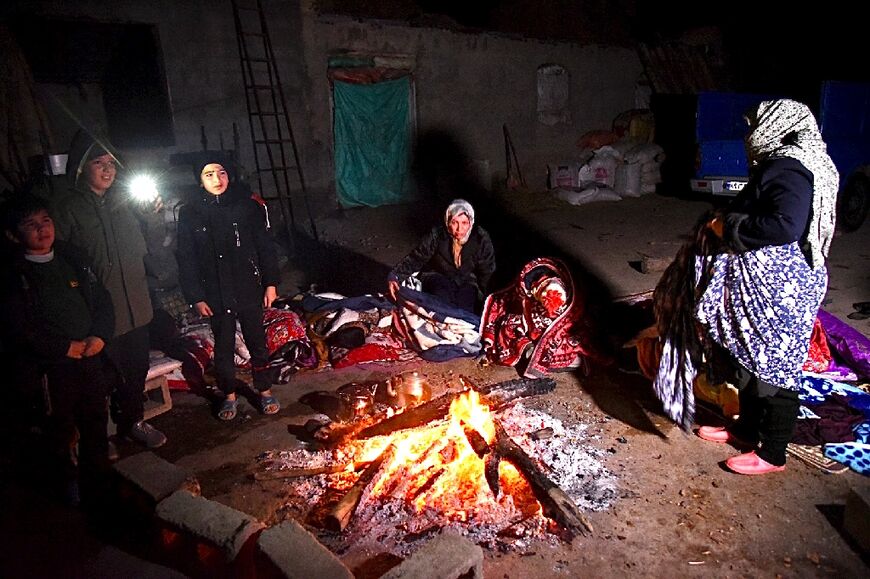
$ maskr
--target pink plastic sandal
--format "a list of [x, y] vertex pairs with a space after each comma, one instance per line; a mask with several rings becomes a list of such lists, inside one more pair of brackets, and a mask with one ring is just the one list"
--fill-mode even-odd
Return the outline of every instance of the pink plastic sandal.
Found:
[[701, 426], [696, 433], [701, 439], [712, 442], [722, 443], [726, 443], [734, 437], [723, 427], [707, 426]]
[[770, 463], [757, 456], [754, 450], [753, 451], [729, 458], [726, 462], [726, 466], [731, 470], [737, 473], [747, 475], [759, 475], [774, 472], [785, 471], [785, 466], [777, 466]]
[[726, 429], [726, 427], [705, 426], [701, 426], [696, 433], [699, 438], [707, 441], [719, 443], [729, 443], [750, 448], [755, 446], [735, 436]]

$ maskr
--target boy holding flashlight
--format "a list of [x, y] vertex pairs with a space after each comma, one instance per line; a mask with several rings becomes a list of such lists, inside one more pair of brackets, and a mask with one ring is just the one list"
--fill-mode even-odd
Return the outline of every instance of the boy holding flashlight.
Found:
[[147, 250], [141, 227], [133, 206], [135, 202], [114, 188], [117, 171], [117, 158], [84, 131], [80, 131], [73, 140], [69, 153], [67, 175], [71, 185], [70, 193], [59, 200], [56, 221], [59, 237], [84, 249], [93, 263], [96, 273], [111, 295], [115, 313], [115, 334], [106, 346], [107, 354], [118, 370], [119, 378], [112, 396], [112, 413], [119, 435], [151, 448], [162, 446], [167, 440], [161, 432], [143, 420], [144, 386], [149, 366], [150, 345], [148, 327], [153, 315], [146, 279], [144, 260]]

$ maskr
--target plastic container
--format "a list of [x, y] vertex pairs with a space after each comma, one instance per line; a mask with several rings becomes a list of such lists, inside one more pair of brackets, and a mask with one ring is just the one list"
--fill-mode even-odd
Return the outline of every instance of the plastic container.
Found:
[[50, 175], [54, 176], [63, 175], [66, 173], [66, 168], [68, 160], [68, 154], [47, 155], [48, 163], [48, 170], [50, 171]]

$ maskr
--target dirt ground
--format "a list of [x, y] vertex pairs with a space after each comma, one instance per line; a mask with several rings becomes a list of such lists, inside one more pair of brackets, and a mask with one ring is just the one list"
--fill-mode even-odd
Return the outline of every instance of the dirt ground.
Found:
[[[618, 496], [606, 510], [585, 513], [595, 532], [566, 542], [551, 539], [535, 540], [514, 549], [485, 550], [484, 574], [487, 579], [538, 577], [868, 577], [870, 562], [842, 531], [843, 506], [850, 487], [868, 488], [870, 480], [850, 471], [830, 476], [791, 457], [786, 472], [751, 478], [729, 473], [722, 462], [737, 451], [684, 434], [663, 415], [645, 378], [613, 368], [595, 368], [590, 377], [559, 373], [555, 392], [528, 403], [568, 424], [587, 424], [588, 443], [602, 449], [606, 468], [618, 478]], [[594, 289], [597, 296], [617, 297], [653, 289], [660, 273], [640, 273], [638, 263], [643, 256], [670, 258], [709, 203], [656, 195], [618, 202], [573, 207], [540, 194], [514, 194], [475, 200], [479, 223], [492, 232], [500, 269], [497, 284], [507, 283], [529, 256], [558, 255], [570, 263], [577, 284]], [[380, 379], [413, 367], [442, 382], [462, 374], [484, 384], [515, 377], [511, 368], [479, 367], [472, 359], [449, 362], [383, 365], [296, 375], [289, 384], [274, 388], [284, 408], [277, 417], [263, 417], [243, 401], [238, 419], [228, 424], [216, 421], [206, 400], [188, 393], [173, 394], [174, 410], [151, 421], [168, 435], [169, 443], [155, 453], [196, 473], [205, 496], [253, 515], [267, 524], [278, 521], [286, 501], [304, 501], [306, 497], [290, 497], [283, 481], [254, 481], [248, 476], [262, 452], [298, 447], [299, 443], [287, 430], [311, 417], [313, 410], [297, 401], [306, 392], [335, 389], [346, 382]], [[4, 546], [0, 569], [27, 570], [29, 576], [81, 576], [169, 576], [150, 550], [133, 542], [134, 533], [94, 531], [79, 514], [51, 505], [7, 471], [2, 488]], [[292, 262], [284, 290], [290, 291], [316, 283], [319, 289], [353, 295], [382, 289], [387, 270], [412, 247], [422, 232], [438, 220], [441, 207], [417, 205], [327, 213], [318, 219], [322, 248], [302, 248]], [[829, 264], [831, 281], [825, 308], [844, 320], [853, 302], [870, 300], [870, 222], [859, 231], [836, 236]], [[377, 577], [386, 567], [375, 547], [342, 553], [343, 560], [360, 577]], [[846, 320], [868, 336], [870, 320]], [[701, 410], [698, 423], [715, 423], [717, 416]], [[122, 453], [138, 452], [134, 447], [122, 446]]]

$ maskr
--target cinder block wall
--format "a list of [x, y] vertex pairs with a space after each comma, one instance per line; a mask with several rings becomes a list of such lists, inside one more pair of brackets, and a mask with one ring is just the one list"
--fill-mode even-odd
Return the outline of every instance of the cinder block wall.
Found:
[[[0, 5], [0, 18], [11, 22], [35, 16], [67, 20], [71, 22], [136, 23], [153, 25], [161, 53], [170, 102], [175, 146], [131, 148], [122, 151], [132, 166], [167, 169], [169, 154], [201, 149], [201, 126], [205, 127], [209, 148], [218, 149], [222, 135], [224, 148], [233, 147], [232, 127], [234, 122], [240, 130], [240, 151], [242, 162], [251, 170], [254, 166], [248, 118], [231, 3], [227, 0], [153, 0], [146, 2], [131, 0], [65, 2], [61, 0], [11, 0]], [[289, 109], [304, 152], [309, 140], [304, 101], [306, 76], [302, 72], [299, 0], [265, 0], [264, 5]], [[71, 85], [40, 83], [37, 88], [49, 117], [57, 141], [61, 148], [66, 147], [79, 125], [63, 108], [64, 106], [88, 126], [106, 123], [99, 84]], [[191, 180], [188, 170], [179, 179]]]
[[[634, 50], [616, 47], [583, 46], [567, 43], [552, 43], [488, 34], [470, 34], [430, 28], [415, 28], [388, 22], [360, 21], [343, 17], [318, 15], [303, 9], [303, 29], [306, 69], [309, 75], [311, 126], [313, 139], [331, 151], [331, 109], [330, 88], [326, 76], [329, 55], [344, 50], [377, 55], [402, 54], [411, 56], [417, 62], [414, 76], [419, 136], [433, 130], [450, 133], [463, 147], [472, 160], [488, 161], [492, 173], [504, 175], [505, 158], [502, 125], [507, 123], [525, 176], [530, 186], [544, 187], [547, 163], [570, 159], [580, 135], [592, 129], [610, 129], [613, 118], [622, 111], [633, 108], [635, 84], [643, 69]], [[548, 63], [560, 64], [570, 74], [570, 101], [571, 123], [547, 126], [537, 121], [537, 68]], [[321, 168], [328, 172], [331, 168], [331, 160]]]
[[[533, 187], [544, 186], [546, 163], [571, 159], [577, 138], [588, 130], [609, 128], [615, 115], [633, 106], [634, 88], [642, 67], [633, 49], [544, 42], [490, 34], [476, 34], [410, 26], [396, 22], [368, 21], [318, 14], [311, 8], [312, 0], [267, 0], [263, 1], [307, 181], [312, 188], [332, 190], [333, 180], [331, 103], [327, 69], [328, 55], [345, 50], [381, 55], [406, 54], [414, 58], [418, 135], [433, 131], [452, 136], [471, 160], [488, 163], [490, 173], [497, 177], [505, 174], [502, 125], [507, 122], [526, 178]], [[129, 0], [66, 2], [59, 0], [11, 0], [0, 7], [0, 18], [13, 19], [35, 15], [118, 23], [129, 22], [153, 24], [157, 32], [171, 104], [175, 146], [123, 151], [134, 165], [165, 167], [170, 153], [200, 149], [200, 126], [205, 126], [210, 148], [217, 148], [221, 134], [226, 148], [232, 147], [232, 126], [235, 122], [241, 131], [241, 160], [250, 169], [254, 166], [243, 86], [230, 1]], [[560, 64], [570, 75], [570, 124], [547, 126], [537, 121], [537, 68], [546, 63]], [[44, 86], [41, 91], [58, 96], [70, 110], [82, 112], [82, 117], [100, 122], [100, 92], [94, 87]], [[67, 143], [77, 126], [52, 102], [46, 103], [59, 143]]]

